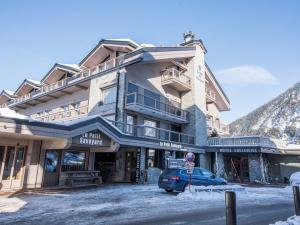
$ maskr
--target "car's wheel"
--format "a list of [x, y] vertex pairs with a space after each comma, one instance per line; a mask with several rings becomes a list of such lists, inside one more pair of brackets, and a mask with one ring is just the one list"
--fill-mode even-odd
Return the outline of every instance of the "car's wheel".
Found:
[[166, 192], [173, 192], [173, 190], [171, 189], [165, 189]]
[[184, 192], [185, 191], [187, 186], [188, 186], [188, 183], [186, 183], [183, 188], [182, 192]]

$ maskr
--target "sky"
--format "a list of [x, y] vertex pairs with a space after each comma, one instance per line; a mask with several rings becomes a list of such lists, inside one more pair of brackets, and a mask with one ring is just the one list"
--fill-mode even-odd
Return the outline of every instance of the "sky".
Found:
[[84, 56], [103, 38], [130, 38], [139, 43], [147, 43], [166, 46], [173, 46], [183, 41], [183, 33], [187, 31], [193, 31], [197, 38], [201, 38], [207, 48], [206, 61], [216, 76], [231, 102], [231, 111], [221, 113], [223, 122], [228, 123], [246, 114], [275, 97], [300, 80], [300, 1], [258, 0], [246, 1], [202, 0], [164, 0], [138, 1], [134, 0], [122, 1], [80, 1], [74, 0], [28, 1], [2, 0], [0, 4], [0, 90], [15, 90], [25, 78], [40, 80], [56, 62], [65, 63], [79, 63]]

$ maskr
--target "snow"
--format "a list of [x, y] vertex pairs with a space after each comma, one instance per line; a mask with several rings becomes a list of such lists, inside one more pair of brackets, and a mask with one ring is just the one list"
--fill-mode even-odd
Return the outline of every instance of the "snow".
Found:
[[[19, 224], [39, 224], [40, 221], [47, 221], [47, 224], [90, 224], [90, 218], [95, 218], [97, 215], [97, 224], [117, 224], [117, 222], [132, 221], [147, 218], [154, 218], [163, 215], [176, 215], [194, 210], [212, 210], [218, 207], [224, 210], [224, 192], [192, 192], [187, 191], [179, 194], [173, 193], [168, 193], [154, 185], [145, 185], [119, 184], [117, 185], [107, 185], [93, 188], [72, 190], [51, 190], [39, 192], [29, 192], [8, 197], [0, 196], [0, 223]], [[293, 198], [291, 187], [283, 188], [249, 188], [237, 192], [237, 204], [240, 206], [257, 204], [262, 205], [286, 203], [291, 203]]]
[[81, 70], [79, 66], [76, 64], [66, 64], [58, 63], [61, 65], [73, 68], [77, 70]]
[[143, 43], [142, 45], [141, 43], [141, 47], [155, 47], [155, 45], [147, 43]]
[[130, 42], [136, 45], [137, 46], [141, 46], [132, 40], [133, 39], [127, 38], [123, 38], [119, 39], [104, 39], [106, 40], [110, 41], [108, 40], [113, 41], [119, 41]]
[[0, 108], [0, 116], [9, 118], [24, 119], [29, 119], [27, 120], [31, 119], [29, 117], [18, 113], [13, 110], [12, 110], [8, 108]]
[[25, 79], [28, 81], [37, 85], [41, 85], [41, 82], [39, 81], [34, 80], [30, 79]]
[[293, 173], [290, 177], [290, 184], [294, 186], [296, 186], [300, 185], [300, 172], [297, 172]]
[[13, 96], [14, 95], [14, 91], [6, 90], [4, 90], [4, 92], [11, 96]]
[[288, 221], [279, 221], [274, 224], [270, 224], [273, 225], [300, 225], [300, 216], [294, 216], [290, 217], [286, 220]]

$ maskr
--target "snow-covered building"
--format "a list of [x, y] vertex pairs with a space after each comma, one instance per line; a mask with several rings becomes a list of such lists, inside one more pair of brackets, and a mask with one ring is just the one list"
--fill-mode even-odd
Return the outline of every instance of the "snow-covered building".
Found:
[[187, 150], [196, 154], [196, 166], [207, 167], [222, 176], [228, 167], [248, 177], [249, 181], [260, 180], [264, 178], [267, 155], [281, 154], [270, 140], [258, 137], [228, 138], [207, 138], [211, 136], [226, 136], [229, 131], [220, 121], [220, 112], [229, 110], [230, 102], [205, 60], [206, 49], [202, 41], [189, 32], [184, 35], [184, 42], [176, 46], [159, 47], [149, 44], [138, 44], [130, 39], [103, 39], [77, 64], [69, 64], [55, 63], [39, 82], [26, 78], [15, 91], [2, 91], [0, 95], [0, 166], [0, 185], [2, 189], [19, 188], [32, 188], [64, 185], [76, 182], [79, 177], [85, 177], [86, 181], [97, 176], [97, 171], [101, 172], [103, 180], [109, 182], [139, 182], [147, 170], [149, 179], [155, 180], [162, 169], [166, 168], [167, 158], [182, 158]]

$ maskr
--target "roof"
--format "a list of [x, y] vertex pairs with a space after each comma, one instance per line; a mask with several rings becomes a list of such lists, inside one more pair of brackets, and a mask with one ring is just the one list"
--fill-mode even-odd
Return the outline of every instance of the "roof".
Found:
[[41, 85], [42, 84], [38, 81], [33, 80], [29, 79], [25, 79], [20, 85], [17, 89], [14, 94], [16, 94], [20, 91], [23, 86], [27, 84], [33, 87], [34, 88], [39, 88]]
[[127, 45], [133, 47], [135, 49], [136, 49], [141, 46], [140, 45], [130, 39], [101, 39], [95, 47], [83, 58], [79, 64], [80, 67], [96, 50], [101, 46], [105, 44], [110, 44], [123, 45]]
[[77, 64], [67, 64], [55, 63], [43, 78], [42, 78], [41, 82], [44, 82], [55, 69], [60, 69], [66, 71], [73, 72], [75, 73], [80, 71], [81, 70]]
[[7, 108], [0, 108], [0, 116], [8, 118], [23, 119], [28, 119], [30, 118], [24, 115], [22, 115], [18, 113], [17, 114], [14, 110]]
[[3, 95], [8, 96], [6, 97], [13, 98], [14, 96], [14, 92], [9, 90], [3, 90], [0, 95], [2, 96]]

